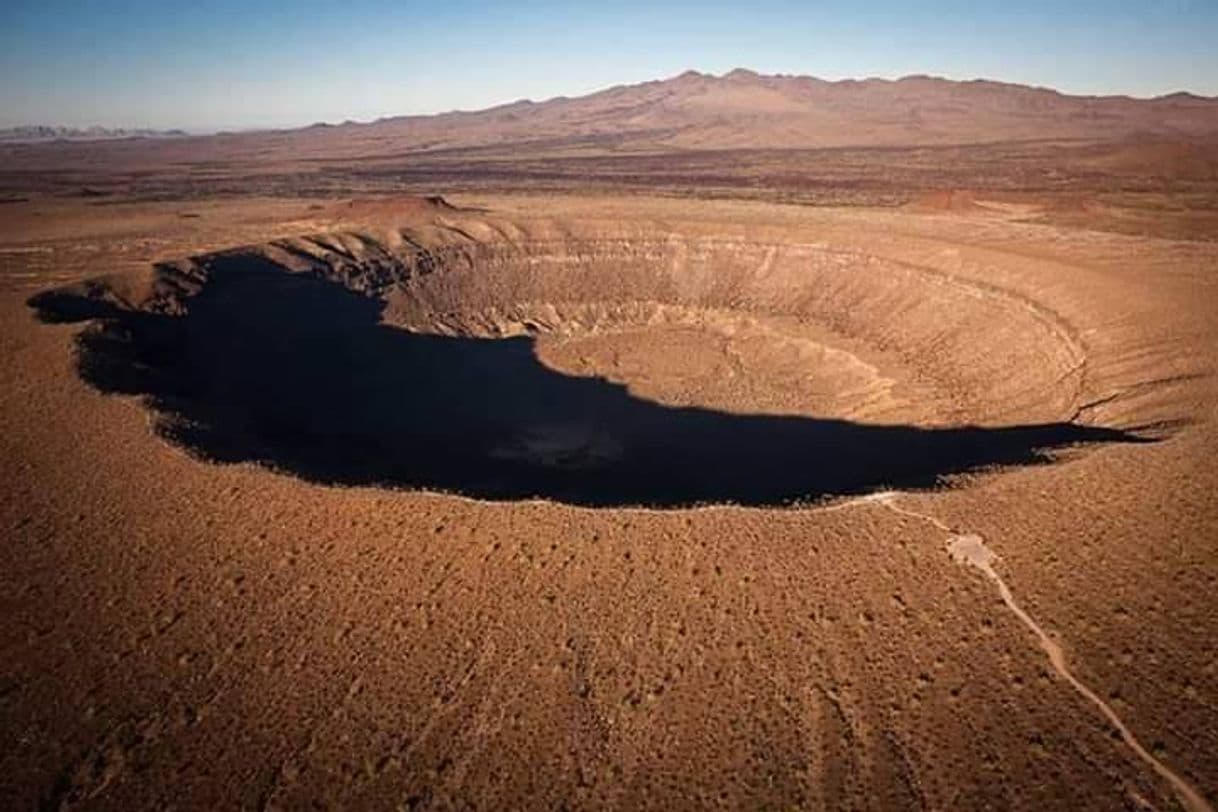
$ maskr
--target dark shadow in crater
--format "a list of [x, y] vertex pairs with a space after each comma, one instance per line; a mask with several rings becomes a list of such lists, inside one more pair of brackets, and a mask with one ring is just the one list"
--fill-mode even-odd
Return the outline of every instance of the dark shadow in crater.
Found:
[[143, 395], [160, 417], [159, 430], [172, 441], [215, 461], [254, 461], [317, 482], [434, 489], [493, 499], [540, 497], [576, 504], [677, 506], [716, 502], [769, 505], [896, 487], [930, 487], [946, 476], [982, 467], [1046, 462], [1046, 449], [1081, 443], [1142, 441], [1126, 432], [1064, 423], [996, 428], [929, 429], [855, 424], [844, 420], [735, 415], [697, 408], [672, 408], [633, 397], [619, 384], [561, 374], [539, 363], [530, 338], [491, 340], [418, 335], [378, 323], [383, 303], [309, 275], [289, 273], [264, 259], [229, 255], [213, 260], [210, 283], [186, 302], [188, 315], [174, 316], [123, 309], [83, 295], [49, 291], [30, 301], [48, 321], [98, 320], [80, 335], [80, 373], [102, 391]]

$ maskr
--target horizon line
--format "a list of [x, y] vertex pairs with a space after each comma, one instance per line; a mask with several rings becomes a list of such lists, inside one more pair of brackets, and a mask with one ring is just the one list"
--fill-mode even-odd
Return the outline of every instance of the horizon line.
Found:
[[724, 81], [736, 76], [765, 79], [810, 80], [827, 84], [862, 84], [870, 82], [895, 83], [913, 80], [939, 81], [960, 84], [986, 83], [1051, 93], [1067, 98], [1100, 100], [1107, 99], [1151, 102], [1177, 97], [1185, 97], [1201, 101], [1218, 102], [1218, 95], [1208, 96], [1184, 88], [1146, 96], [1127, 93], [1078, 93], [1051, 86], [1031, 84], [982, 76], [958, 78], [932, 73], [911, 73], [894, 77], [875, 75], [856, 77], [827, 78], [803, 73], [763, 73], [740, 65], [720, 74], [691, 68], [672, 75], [652, 79], [601, 86], [587, 91], [561, 94], [537, 99], [522, 97], [473, 108], [450, 108], [425, 112], [392, 113], [371, 118], [318, 119], [297, 124], [236, 126], [210, 125], [201, 128], [189, 126], [158, 126], [138, 124], [93, 124], [70, 125], [33, 122], [0, 123], [0, 132], [41, 128], [86, 132], [91, 129], [123, 131], [131, 134], [91, 138], [85, 135], [75, 138], [67, 137], [62, 140], [119, 140], [154, 133], [154, 137], [200, 137], [262, 133], [291, 132], [316, 128], [373, 125], [392, 120], [476, 114], [519, 105], [541, 105], [557, 101], [575, 100], [615, 90], [675, 81], [687, 77]]

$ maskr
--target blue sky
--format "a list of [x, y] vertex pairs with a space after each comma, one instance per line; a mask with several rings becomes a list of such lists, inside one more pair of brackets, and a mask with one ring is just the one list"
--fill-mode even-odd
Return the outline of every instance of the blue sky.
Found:
[[1056, 87], [1068, 92], [1152, 95], [1180, 90], [1218, 96], [1218, 0], [1166, 0], [1162, 2], [886, 2], [600, 2], [596, 3], [390, 2], [383, 0], [246, 0], [0, 0], [0, 127], [23, 123], [173, 127], [195, 130], [276, 126], [483, 107], [511, 100], [581, 94], [610, 85], [671, 76], [690, 68], [719, 74], [740, 65], [768, 73], [794, 73], [836, 78], [927, 73], [955, 78], [983, 77]]

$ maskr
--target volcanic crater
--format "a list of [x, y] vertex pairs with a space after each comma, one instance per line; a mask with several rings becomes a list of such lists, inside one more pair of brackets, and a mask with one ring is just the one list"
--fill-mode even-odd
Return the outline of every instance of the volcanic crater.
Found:
[[161, 435], [208, 461], [258, 463], [314, 482], [435, 490], [494, 500], [541, 498], [588, 506], [788, 505], [889, 488], [929, 487], [975, 469], [1046, 462], [1059, 447], [1143, 440], [1133, 431], [1084, 424], [1078, 419], [1087, 355], [1069, 325], [1029, 299], [930, 269], [854, 250], [774, 236], [754, 239], [630, 223], [508, 219], [430, 201], [427, 217], [272, 241], [155, 265], [142, 276], [116, 275], [38, 294], [30, 301], [45, 321], [90, 321], [77, 340], [79, 373], [101, 391], [142, 396]]

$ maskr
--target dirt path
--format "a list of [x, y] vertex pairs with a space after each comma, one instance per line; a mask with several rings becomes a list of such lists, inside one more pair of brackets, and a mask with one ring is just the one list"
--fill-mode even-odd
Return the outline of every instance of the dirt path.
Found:
[[843, 503], [841, 507], [869, 503], [879, 504], [898, 514], [926, 522], [949, 534], [947, 550], [955, 562], [978, 569], [994, 583], [1004, 603], [1019, 620], [1032, 631], [1056, 672], [1080, 695], [1097, 707], [1137, 756], [1170, 784], [1182, 805], [1189, 812], [1214, 812], [1214, 807], [1183, 778], [1154, 756], [1143, 746], [1114, 710], [1093, 690], [1077, 678], [1069, 669], [1063, 649], [1044, 630], [1015, 600], [1009, 588], [993, 566], [998, 557], [977, 534], [959, 534], [936, 517], [901, 507], [893, 501], [897, 494], [893, 492], [881, 492], [861, 499]]

